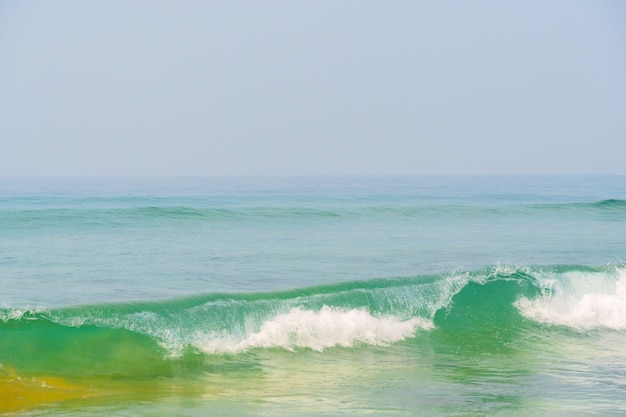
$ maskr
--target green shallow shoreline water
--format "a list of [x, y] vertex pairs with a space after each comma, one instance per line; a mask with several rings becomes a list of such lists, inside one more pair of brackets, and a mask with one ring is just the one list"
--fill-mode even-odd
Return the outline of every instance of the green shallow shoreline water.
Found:
[[[21, 415], [254, 415], [345, 415], [364, 414], [387, 415], [584, 415], [588, 414], [619, 415], [626, 409], [623, 398], [625, 363], [620, 357], [624, 338], [613, 335], [570, 335], [558, 334], [515, 343], [514, 347], [487, 349], [483, 346], [441, 352], [440, 341], [418, 338], [410, 342], [402, 342], [386, 347], [333, 348], [322, 352], [308, 350], [293, 352], [278, 350], [258, 350], [234, 357], [226, 355], [198, 360], [201, 371], [188, 369], [155, 378], [112, 377], [77, 378], [74, 382], [42, 376], [32, 377], [31, 386], [41, 382], [40, 393]], [[590, 357], [578, 350], [583, 348], [603, 350], [605, 357]]]

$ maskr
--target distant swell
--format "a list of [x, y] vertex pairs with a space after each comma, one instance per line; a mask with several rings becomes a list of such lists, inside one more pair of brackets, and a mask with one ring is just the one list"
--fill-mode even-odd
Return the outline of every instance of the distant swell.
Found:
[[211, 205], [201, 201], [189, 201], [182, 205], [164, 205], [162, 201], [154, 201], [155, 205], [136, 205], [134, 200], [113, 200], [101, 199], [96, 207], [78, 208], [70, 208], [62, 205], [58, 207], [39, 209], [34, 206], [19, 210], [15, 209], [0, 211], [0, 227], [14, 227], [17, 221], [23, 227], [30, 225], [38, 227], [49, 225], [57, 227], [63, 223], [97, 225], [141, 224], [141, 221], [149, 222], [159, 220], [194, 222], [233, 221], [241, 222], [258, 221], [266, 221], [270, 219], [288, 219], [311, 220], [358, 217], [396, 217], [419, 218], [430, 217], [496, 215], [504, 216], [524, 214], [528, 215], [550, 212], [596, 212], [611, 215], [623, 215], [626, 211], [626, 200], [610, 199], [593, 202], [579, 202], [496, 206], [440, 204], [434, 205], [409, 205], [335, 206], [324, 208], [300, 206], [276, 205], [265, 206], [251, 205], [236, 206], [231, 204]]
[[617, 208], [622, 209], [626, 209], [626, 200], [614, 199], [608, 199], [595, 203], [598, 207]]

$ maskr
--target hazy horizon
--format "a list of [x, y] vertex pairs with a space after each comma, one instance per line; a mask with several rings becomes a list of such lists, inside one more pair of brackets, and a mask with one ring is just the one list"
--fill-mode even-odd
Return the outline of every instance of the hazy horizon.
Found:
[[626, 5], [617, 1], [570, 1], [507, 3], [492, 1], [463, 2], [285, 1], [191, 1], [79, 2], [5, 1], [0, 7], [0, 176], [21, 177], [56, 176], [212, 176], [531, 175], [622, 174], [626, 172]]

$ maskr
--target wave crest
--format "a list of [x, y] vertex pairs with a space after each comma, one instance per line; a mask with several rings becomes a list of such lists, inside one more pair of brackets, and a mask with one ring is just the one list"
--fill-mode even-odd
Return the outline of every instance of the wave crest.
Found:
[[617, 270], [617, 280], [609, 274], [598, 273], [592, 274], [571, 272], [563, 275], [560, 280], [549, 279], [544, 282], [545, 288], [544, 295], [533, 299], [522, 297], [516, 302], [516, 306], [524, 317], [545, 324], [560, 325], [582, 330], [601, 328], [621, 331], [626, 330], [626, 270]]
[[337, 346], [350, 347], [359, 344], [381, 345], [385, 346], [413, 336], [418, 329], [429, 329], [433, 326], [431, 322], [420, 318], [414, 318], [403, 321], [393, 316], [375, 317], [363, 309], [352, 309], [348, 310], [324, 306], [318, 312], [297, 307], [264, 322], [258, 331], [239, 339], [232, 336], [218, 337], [212, 334], [205, 335], [192, 342], [195, 347], [206, 353], [235, 353], [255, 348], [281, 348], [292, 351], [298, 348], [308, 348], [318, 351]]

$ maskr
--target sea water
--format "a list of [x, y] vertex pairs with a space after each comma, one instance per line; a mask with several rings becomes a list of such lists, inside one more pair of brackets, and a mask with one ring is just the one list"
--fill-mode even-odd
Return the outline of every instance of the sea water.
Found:
[[370, 415], [401, 416], [531, 416], [626, 415], [626, 176], [429, 177], [46, 178], [0, 178], [0, 413], [22, 416], [56, 415], [309, 416]]

